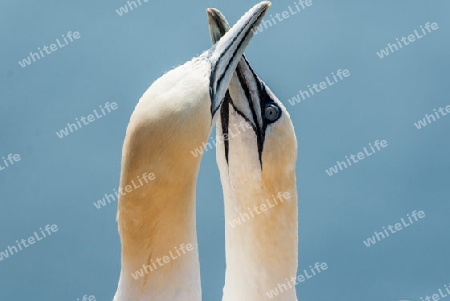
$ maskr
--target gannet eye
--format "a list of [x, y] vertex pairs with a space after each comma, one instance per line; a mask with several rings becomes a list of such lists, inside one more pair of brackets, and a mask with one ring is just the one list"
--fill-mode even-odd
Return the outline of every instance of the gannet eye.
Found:
[[264, 115], [265, 113], [265, 117], [268, 121], [273, 122], [277, 120], [280, 116], [281, 115], [281, 111], [279, 107], [272, 103], [270, 103], [266, 105]]

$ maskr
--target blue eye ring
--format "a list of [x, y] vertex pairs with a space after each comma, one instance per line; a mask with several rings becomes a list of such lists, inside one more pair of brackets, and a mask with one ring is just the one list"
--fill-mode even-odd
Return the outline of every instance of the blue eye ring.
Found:
[[279, 118], [281, 115], [281, 110], [276, 104], [272, 103], [267, 103], [264, 110], [264, 115], [267, 121], [268, 120], [270, 122], [274, 122], [279, 119]]

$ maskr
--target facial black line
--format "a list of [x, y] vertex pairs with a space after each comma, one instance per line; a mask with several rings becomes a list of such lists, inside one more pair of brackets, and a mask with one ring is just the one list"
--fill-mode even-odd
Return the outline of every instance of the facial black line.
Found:
[[[251, 72], [257, 84], [257, 86], [260, 108], [261, 114], [262, 126], [260, 130], [261, 134], [261, 142], [262, 146], [261, 151], [261, 156], [263, 150], [266, 134], [266, 132], [268, 125], [273, 122], [268, 122], [266, 118], [264, 116], [264, 111], [267, 104], [272, 103], [276, 104], [275, 103], [274, 99], [272, 99], [266, 89], [266, 85], [262, 82], [256, 74], [245, 56], [243, 56], [243, 58], [247, 66]], [[280, 116], [277, 120], [281, 117], [282, 112], [280, 109]]]
[[[232, 102], [231, 97], [229, 93], [229, 90], [227, 90], [221, 109], [221, 116], [220, 114], [221, 119], [222, 135], [224, 140], [225, 152], [225, 156], [227, 164], [229, 165], [229, 147], [228, 132], [229, 120], [229, 103]], [[228, 139], [225, 139], [225, 135], [227, 135], [226, 138]]]
[[262, 155], [264, 139], [263, 134], [260, 129], [258, 123], [258, 119], [253, 105], [255, 104], [253, 97], [254, 94], [250, 93], [250, 89], [248, 84], [243, 73], [241, 64], [237, 66], [236, 72], [239, 79], [239, 82], [243, 90], [249, 103], [249, 105], [255, 125], [256, 130], [255, 132], [257, 139], [258, 154], [261, 167], [262, 165]]

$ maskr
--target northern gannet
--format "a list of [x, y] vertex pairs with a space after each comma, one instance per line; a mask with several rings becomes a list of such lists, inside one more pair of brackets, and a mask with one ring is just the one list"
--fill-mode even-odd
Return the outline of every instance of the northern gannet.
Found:
[[[226, 273], [222, 301], [261, 301], [270, 299], [266, 293], [292, 277], [296, 277], [298, 261], [298, 219], [297, 196], [295, 168], [297, 155], [297, 142], [292, 122], [286, 109], [265, 83], [260, 80], [243, 55], [239, 63], [220, 111], [220, 116], [217, 122], [217, 139], [224, 141], [216, 150], [217, 163], [219, 167], [224, 197], [226, 229]], [[224, 16], [216, 9], [208, 9], [209, 30], [214, 44], [228, 31], [229, 26]], [[277, 296], [278, 301], [297, 301], [295, 285]], [[252, 127], [248, 130], [242, 130], [241, 122], [246, 122]], [[233, 226], [229, 221], [239, 219], [242, 224]]]
[[[252, 29], [259, 25], [271, 2], [264, 1], [251, 8], [222, 39], [208, 51], [167, 73], [155, 81], [142, 96], [131, 117], [127, 129], [122, 152], [120, 187], [124, 187], [143, 174], [151, 172], [156, 178], [142, 187], [119, 197], [117, 217], [122, 250], [121, 259], [122, 266], [117, 291], [113, 301], [197, 301], [201, 300], [201, 284], [197, 242], [195, 200], [196, 182], [201, 156], [193, 157], [190, 152], [207, 140], [215, 121], [215, 113], [219, 110], [233, 73], [245, 49], [253, 35]], [[175, 257], [168, 257], [170, 262], [166, 262], [165, 256], [176, 253], [177, 248], [183, 245], [191, 244], [195, 249]], [[131, 274], [146, 267], [146, 274], [136, 279]], [[159, 262], [155, 271], [150, 271], [155, 262]], [[160, 265], [161, 259], [166, 264]]]

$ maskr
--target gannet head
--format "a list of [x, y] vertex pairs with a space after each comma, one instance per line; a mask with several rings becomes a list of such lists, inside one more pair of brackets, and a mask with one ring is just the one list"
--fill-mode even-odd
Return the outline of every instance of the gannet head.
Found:
[[[233, 172], [233, 168], [238, 169], [236, 173], [254, 171], [267, 180], [279, 177], [283, 174], [294, 170], [297, 156], [297, 142], [292, 122], [286, 108], [270, 89], [255, 73], [244, 56], [243, 56], [229, 85], [229, 93], [226, 94], [223, 106], [221, 107], [217, 131], [219, 142], [224, 141], [218, 149], [221, 154], [217, 160], [223, 160], [228, 169], [228, 173]], [[207, 9], [210, 33], [213, 43], [217, 42], [229, 30], [229, 26], [224, 16], [216, 9]]]

